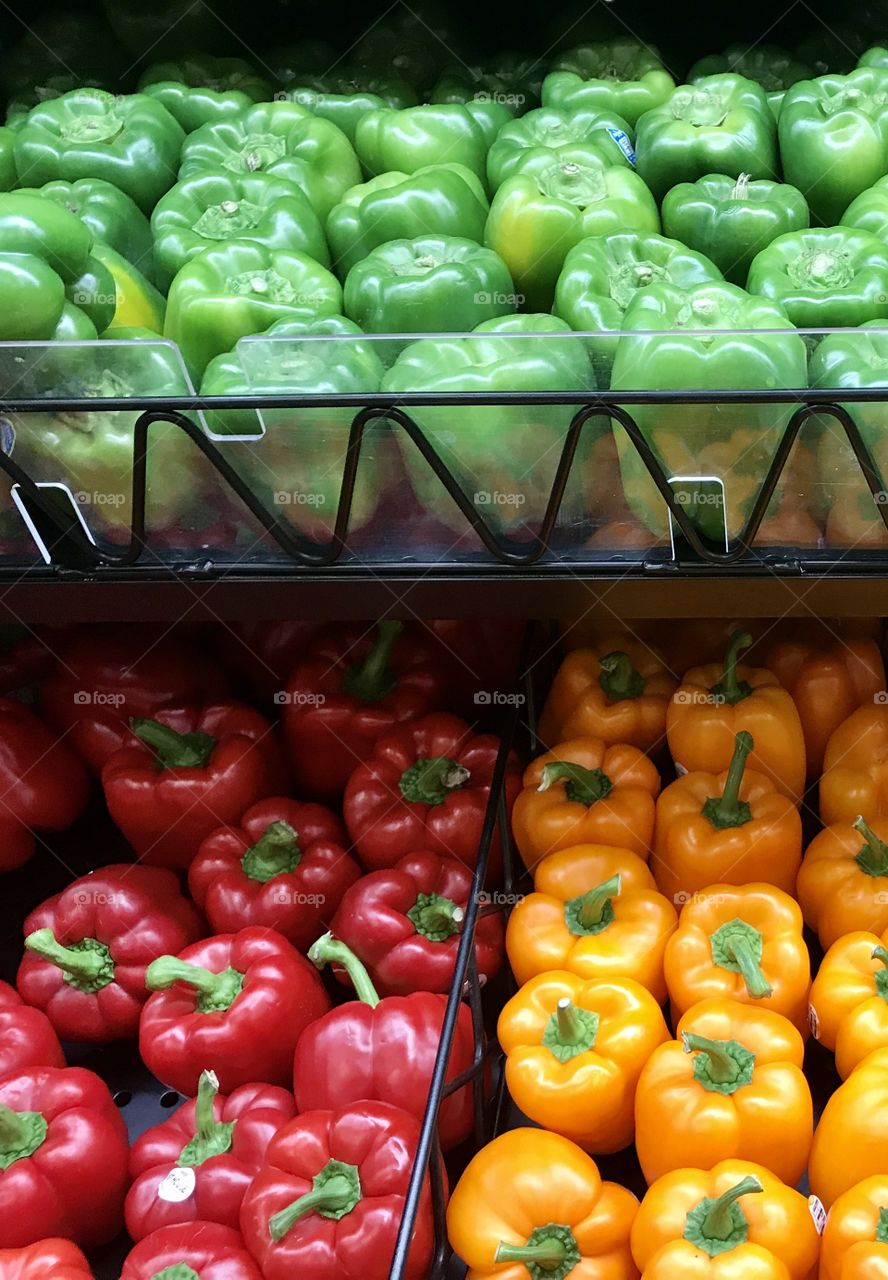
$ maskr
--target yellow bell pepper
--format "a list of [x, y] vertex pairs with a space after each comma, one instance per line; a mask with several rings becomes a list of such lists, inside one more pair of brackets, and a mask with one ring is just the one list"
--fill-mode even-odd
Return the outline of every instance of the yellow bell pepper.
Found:
[[877, 1174], [888, 1174], [888, 1049], [877, 1049], [862, 1060], [829, 1099], [816, 1129], [809, 1162], [809, 1180], [812, 1191], [828, 1209], [838, 1197], [862, 1180]]
[[874, 819], [868, 824], [861, 816], [853, 823], [842, 823], [826, 827], [814, 837], [807, 849], [797, 879], [797, 897], [807, 924], [816, 930], [824, 950], [847, 933], [863, 930], [881, 933], [888, 927], [888, 818]]
[[810, 993], [810, 1018], [812, 1033], [818, 1041], [835, 1054], [837, 1070], [843, 1079], [847, 1078], [860, 1061], [876, 1049], [888, 1047], [888, 931], [881, 937], [865, 932], [850, 933], [832, 945], [822, 961]]
[[866, 1178], [839, 1196], [831, 1207], [823, 1233], [821, 1245], [820, 1280], [884, 1280], [888, 1275], [888, 1174]]
[[116, 309], [112, 321], [102, 336], [115, 337], [114, 331], [123, 328], [145, 328], [161, 336], [163, 329], [166, 303], [163, 296], [139, 270], [108, 245], [96, 242], [91, 253], [103, 262], [115, 281], [117, 297]]

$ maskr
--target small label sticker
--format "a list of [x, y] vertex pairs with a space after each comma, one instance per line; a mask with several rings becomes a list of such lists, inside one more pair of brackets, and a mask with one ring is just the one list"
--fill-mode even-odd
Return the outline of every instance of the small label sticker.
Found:
[[808, 1020], [811, 1033], [815, 1040], [819, 1040], [820, 1021], [816, 1010], [813, 1005], [808, 1005]]
[[819, 1234], [822, 1234], [827, 1220], [827, 1213], [821, 1201], [817, 1196], [812, 1194], [808, 1198], [808, 1204], [812, 1219]]
[[7, 455], [11, 455], [15, 444], [16, 436], [15, 428], [10, 420], [4, 417], [0, 417], [0, 452]]
[[674, 761], [674, 768], [677, 776], [680, 777], [687, 775], [688, 769], [684, 765], [677, 761]]
[[626, 157], [630, 164], [636, 165], [636, 154], [634, 150], [630, 139], [626, 132], [615, 127], [608, 126], [607, 131], [611, 137]]
[[193, 1194], [196, 1183], [196, 1175], [193, 1167], [174, 1167], [159, 1185], [157, 1191], [158, 1198], [170, 1203], [179, 1203], [186, 1200]]

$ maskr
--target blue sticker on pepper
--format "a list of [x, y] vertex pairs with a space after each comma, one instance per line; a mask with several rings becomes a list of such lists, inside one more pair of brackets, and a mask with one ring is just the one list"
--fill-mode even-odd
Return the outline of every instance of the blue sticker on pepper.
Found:
[[625, 131], [614, 127], [608, 126], [607, 131], [619, 147], [631, 165], [636, 165], [636, 154], [633, 148], [631, 140]]

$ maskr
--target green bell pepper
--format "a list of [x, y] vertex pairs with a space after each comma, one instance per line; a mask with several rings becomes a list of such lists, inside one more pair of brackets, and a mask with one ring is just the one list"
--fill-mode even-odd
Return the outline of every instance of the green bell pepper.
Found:
[[337, 273], [342, 276], [379, 245], [391, 240], [412, 238], [426, 234], [453, 235], [482, 243], [489, 206], [483, 184], [472, 171], [459, 164], [439, 164], [418, 169], [412, 174], [388, 172], [350, 189], [328, 216], [326, 230]]
[[101, 265], [91, 257], [92, 236], [78, 218], [49, 199], [26, 193], [0, 193], [0, 341], [54, 340], [65, 341], [94, 338], [97, 331], [92, 315], [101, 320], [108, 312], [107, 303], [97, 302], [93, 295], [114, 287]]
[[[664, 282], [637, 292], [626, 310], [611, 374], [611, 390], [715, 390], [800, 389], [808, 385], [806, 344], [779, 306], [728, 283], [714, 282], [682, 290]], [[720, 405], [632, 406], [629, 410], [668, 476], [716, 476], [724, 482], [724, 507], [709, 486], [683, 485], [683, 509], [701, 534], [717, 542], [737, 535], [748, 516], [794, 405]], [[626, 497], [632, 511], [658, 536], [668, 532], [668, 513], [642, 461], [622, 427], [614, 427]]]
[[[563, 441], [576, 408], [571, 406], [510, 406], [468, 405], [411, 407], [407, 410], [485, 519], [499, 533], [537, 527], [550, 495]], [[382, 390], [395, 393], [422, 392], [576, 391], [585, 393], [596, 389], [594, 373], [583, 341], [575, 337], [565, 323], [546, 313], [503, 317], [480, 324], [469, 336], [419, 341], [406, 347], [384, 378]], [[459, 533], [465, 533], [465, 521], [413, 444], [401, 433], [397, 433], [404, 464], [423, 509]]]
[[883, 239], [888, 238], [888, 176], [879, 179], [869, 188], [856, 197], [848, 207], [842, 217], [839, 225], [854, 227], [867, 231]]
[[173, 183], [184, 134], [179, 124], [161, 104], [143, 93], [119, 97], [100, 90], [85, 89], [74, 91], [35, 107], [15, 134], [15, 160], [21, 184], [39, 186], [56, 179], [71, 181], [86, 177], [104, 179], [127, 193], [146, 214], [162, 195]]
[[272, 78], [280, 85], [286, 86], [308, 74], [315, 75], [318, 67], [329, 68], [340, 67], [339, 56], [330, 42], [319, 38], [306, 38], [299, 41], [277, 46], [266, 51], [259, 60], [261, 65], [269, 69]]
[[58, 180], [49, 182], [39, 188], [22, 189], [25, 193], [50, 199], [78, 217], [90, 233], [94, 241], [108, 244], [125, 258], [150, 276], [152, 272], [153, 243], [149, 221], [131, 198], [110, 183], [99, 179], [84, 178], [73, 182]]
[[86, 87], [110, 90], [110, 86], [106, 78], [93, 78], [86, 80], [81, 76], [68, 72], [64, 72], [43, 77], [38, 83], [26, 86], [9, 99], [6, 110], [6, 124], [13, 129], [18, 129], [25, 120], [32, 109], [39, 104], [58, 98], [73, 90]]
[[465, 65], [456, 63], [446, 68], [432, 90], [430, 101], [445, 103], [467, 103], [473, 100], [483, 101], [485, 97], [506, 107], [510, 115], [518, 116], [540, 105], [542, 75], [540, 69], [540, 60], [513, 53], [504, 53], [484, 64]]
[[773, 114], [778, 117], [785, 91], [801, 80], [810, 79], [814, 74], [813, 68], [807, 63], [794, 56], [792, 52], [776, 44], [766, 42], [751, 46], [743, 42], [729, 46], [722, 54], [706, 56], [695, 63], [688, 74], [689, 83], [694, 84], [713, 75], [718, 75], [728, 72], [742, 76], [759, 84], [765, 92]]
[[630, 38], [586, 44], [556, 56], [542, 87], [542, 104], [573, 114], [595, 114], [614, 111], [634, 127], [643, 113], [664, 103], [675, 88], [675, 82], [664, 66], [658, 54], [648, 46]]
[[738, 75], [725, 74], [706, 78], [693, 85], [684, 85], [677, 88], [666, 103], [645, 114], [639, 122], [636, 141], [637, 169], [659, 200], [679, 182], [689, 182], [711, 173], [723, 173], [737, 178], [744, 172], [753, 178], [773, 178], [777, 167], [776, 124], [763, 90], [760, 86]]
[[809, 328], [822, 328], [854, 326], [870, 320], [888, 318], [888, 246], [869, 232], [849, 227], [807, 229], [780, 236], [756, 256], [749, 269], [748, 290], [780, 305], [796, 326]]
[[356, 129], [355, 148], [365, 170], [371, 177], [390, 171], [409, 173], [442, 161], [463, 164], [483, 180], [488, 144], [483, 130], [465, 106], [454, 104], [428, 104], [399, 111], [391, 109], [372, 111], [361, 118]]
[[170, 289], [163, 335], [178, 343], [188, 368], [200, 377], [212, 357], [231, 350], [242, 336], [264, 332], [276, 321], [297, 313], [310, 312], [316, 316], [342, 312], [342, 289], [333, 274], [305, 254], [266, 247], [255, 242], [234, 240], [205, 250], [180, 269]]
[[273, 92], [271, 84], [248, 62], [240, 58], [219, 58], [203, 55], [178, 60], [153, 63], [142, 75], [138, 88], [162, 103], [178, 121], [187, 134], [204, 125], [238, 115], [255, 103], [270, 100]]
[[446, 54], [449, 58], [460, 51], [456, 29], [447, 29], [444, 11], [422, 15], [419, 5], [406, 5], [392, 6], [384, 12], [384, 20], [371, 22], [364, 35], [355, 46], [350, 58], [354, 65], [373, 70], [380, 74], [396, 74], [420, 91], [435, 82]]
[[805, 194], [813, 215], [826, 226], [835, 225], [853, 200], [888, 171], [888, 71], [870, 67], [858, 69], [845, 76], [829, 75], [796, 84], [785, 96], [778, 125], [785, 178]]
[[79, 277], [66, 287], [66, 295], [71, 303], [86, 314], [95, 326], [99, 335], [112, 323], [117, 307], [117, 290], [114, 278], [107, 265], [96, 255], [90, 255]]
[[393, 104], [377, 94], [356, 89], [352, 92], [345, 94], [332, 93], [302, 83], [288, 89], [284, 95], [286, 100], [294, 102], [313, 115], [329, 121], [340, 128], [353, 146], [358, 122], [368, 112], [391, 107]]
[[883, 70], [888, 70], [888, 48], [882, 45], [876, 45], [866, 50], [861, 56], [857, 65], [859, 67], [871, 67]]
[[745, 174], [736, 179], [725, 175], [709, 174], [692, 183], [682, 183], [672, 188], [662, 201], [663, 233], [708, 256], [720, 268], [726, 279], [742, 287], [746, 285], [750, 265], [754, 257], [777, 237], [809, 226], [809, 214], [806, 200], [795, 187], [766, 180], [752, 181]]
[[529, 112], [523, 117], [504, 126], [490, 149], [487, 161], [487, 174], [490, 187], [493, 192], [508, 178], [520, 173], [535, 177], [558, 163], [572, 163], [587, 167], [622, 165], [629, 166], [634, 156], [628, 123], [613, 112], [573, 117], [563, 111], [545, 107]]
[[158, 202], [151, 219], [157, 275], [162, 287], [167, 288], [180, 268], [206, 248], [230, 240], [254, 241], [269, 248], [298, 250], [328, 267], [330, 259], [323, 228], [307, 197], [289, 181], [263, 171], [239, 174], [223, 169], [208, 169], [178, 183]]
[[18, 185], [18, 177], [15, 164], [14, 149], [15, 133], [10, 127], [0, 127], [0, 191], [9, 191]]
[[375, 248], [349, 271], [344, 287], [344, 313], [368, 333], [400, 333], [467, 332], [483, 321], [515, 311], [518, 301], [507, 266], [497, 254], [468, 239], [452, 236], [427, 236], [391, 241]]
[[569, 250], [587, 237], [606, 236], [624, 229], [657, 233], [660, 228], [659, 210], [647, 186], [633, 171], [620, 167], [583, 166], [571, 163], [556, 163], [534, 178], [523, 173], [505, 180], [493, 199], [485, 233], [485, 243], [496, 251], [508, 267], [523, 305], [532, 311], [551, 310], [558, 278]]
[[232, 119], [206, 125], [186, 137], [182, 151], [180, 181], [204, 170], [222, 168], [240, 175], [260, 171], [288, 180], [303, 191], [322, 221], [348, 188], [360, 182], [361, 174], [355, 152], [343, 132], [327, 120], [315, 118], [294, 102], [276, 101], [255, 106]]

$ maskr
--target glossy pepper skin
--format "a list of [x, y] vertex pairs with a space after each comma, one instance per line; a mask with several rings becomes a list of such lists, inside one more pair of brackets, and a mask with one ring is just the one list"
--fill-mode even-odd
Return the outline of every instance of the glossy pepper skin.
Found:
[[[245, 1192], [264, 1162], [269, 1142], [295, 1115], [295, 1104], [289, 1091], [272, 1085], [253, 1084], [240, 1086], [227, 1097], [220, 1095], [216, 1078], [210, 1070], [202, 1072], [196, 1097], [177, 1110], [168, 1120], [145, 1131], [134, 1141], [129, 1158], [130, 1185], [125, 1202], [125, 1221], [128, 1234], [137, 1242], [160, 1228], [199, 1222], [214, 1222], [236, 1229]], [[192, 1193], [182, 1200], [169, 1193], [170, 1177], [174, 1170], [193, 1170], [194, 1180]]]
[[0, 1193], [5, 1204], [16, 1208], [0, 1218], [0, 1248], [18, 1248], [58, 1235], [87, 1249], [107, 1243], [121, 1230], [123, 1201], [127, 1182], [128, 1145], [125, 1122], [106, 1085], [95, 1073], [81, 1068], [33, 1067], [0, 1080]]
[[[415, 991], [447, 992], [451, 982], [472, 883], [472, 873], [461, 861], [426, 851], [418, 851], [401, 858], [393, 867], [369, 873], [347, 889], [330, 921], [331, 934], [355, 953], [365, 966], [380, 996], [407, 995]], [[482, 980], [491, 980], [499, 970], [503, 953], [503, 925], [499, 912], [478, 918], [474, 941], [475, 961]], [[334, 970], [341, 981], [349, 982], [343, 970]]]
[[838, 225], [864, 230], [879, 237], [883, 237], [888, 226], [888, 183], [885, 178], [880, 178], [854, 199], [842, 215]]
[[384, 82], [377, 82], [378, 92], [349, 83], [345, 77], [340, 81], [324, 76], [301, 75], [285, 92], [287, 99], [295, 102], [312, 115], [328, 121], [340, 128], [353, 146], [358, 123], [367, 112], [379, 109], [404, 107], [416, 105], [416, 95], [411, 93], [409, 99], [396, 88], [386, 89]]
[[34, 107], [16, 133], [15, 146], [16, 165], [22, 185], [39, 186], [56, 179], [75, 181], [82, 178], [101, 178], [128, 194], [146, 215], [173, 182], [185, 134], [173, 116], [158, 102], [144, 94], [116, 95], [97, 89], [76, 89]]
[[732, 1276], [775, 1280], [815, 1280], [820, 1240], [806, 1197], [780, 1181], [762, 1165], [734, 1158], [720, 1161], [708, 1172], [684, 1167], [661, 1176], [647, 1191], [632, 1227], [631, 1245], [637, 1266], [653, 1280], [676, 1280], [680, 1276], [713, 1279]]
[[85, 177], [74, 181], [54, 180], [25, 192], [52, 200], [78, 217], [93, 237], [93, 241], [107, 244], [151, 277], [152, 271], [152, 239], [150, 225], [146, 216], [131, 197], [107, 180]]
[[804, 192], [815, 219], [828, 227], [836, 224], [854, 199], [884, 175], [888, 166], [888, 110], [884, 98], [888, 83], [888, 71], [866, 66], [845, 75], [827, 75], [795, 84], [785, 95], [781, 108], [779, 126], [781, 156], [786, 180]]
[[663, 104], [675, 88], [675, 84], [655, 50], [640, 42], [630, 39], [617, 39], [581, 45], [569, 52], [556, 54], [551, 70], [542, 83], [543, 104], [579, 115], [608, 111], [615, 111], [633, 127], [645, 112]]
[[95, 325], [85, 307], [73, 302], [75, 291], [78, 298], [88, 296], [91, 268], [98, 265], [91, 256], [92, 238], [86, 227], [69, 211], [28, 193], [10, 192], [0, 194], [0, 294], [6, 301], [0, 326], [0, 340], [87, 340], [95, 337]]
[[763, 90], [757, 84], [738, 75], [728, 74], [707, 77], [694, 85], [684, 85], [675, 89], [666, 102], [646, 113], [639, 121], [636, 140], [637, 170], [659, 200], [679, 182], [691, 182], [714, 171], [738, 178], [742, 172], [755, 179], [772, 178], [777, 170], [776, 125]]
[[487, 175], [490, 188], [494, 192], [509, 178], [520, 174], [534, 178], [565, 164], [579, 165], [585, 170], [600, 167], [608, 169], [614, 166], [630, 167], [625, 147], [631, 152], [631, 138], [628, 123], [620, 116], [610, 111], [578, 116], [553, 108], [541, 108], [503, 126], [490, 149], [487, 161]]
[[149, 994], [145, 984], [145, 970], [155, 958], [171, 951], [175, 953], [202, 937], [205, 927], [193, 905], [182, 896], [178, 879], [172, 871], [156, 867], [123, 864], [104, 867], [77, 880], [32, 911], [24, 921], [25, 952], [17, 974], [17, 988], [27, 1003], [45, 1011], [59, 1036], [65, 1040], [104, 1043], [137, 1035], [141, 1010]]
[[342, 292], [337, 280], [327, 269], [303, 252], [273, 248], [250, 240], [230, 240], [215, 248], [208, 248], [182, 267], [171, 284], [163, 336], [176, 341], [189, 368], [199, 377], [213, 358], [231, 350], [242, 336], [264, 332], [276, 321], [308, 312], [318, 316], [337, 314], [342, 312]]
[[805, 742], [800, 717], [789, 692], [781, 686], [770, 670], [739, 665], [740, 653], [752, 643], [749, 632], [736, 631], [730, 639], [723, 667], [715, 664], [691, 669], [674, 695], [667, 714], [667, 736], [672, 759], [689, 771], [729, 768], [739, 731], [751, 733], [754, 746], [748, 758], [748, 768], [771, 779], [779, 790], [797, 803], [804, 792], [806, 772]]
[[389, 108], [367, 112], [358, 123], [355, 132], [355, 151], [366, 173], [371, 177], [394, 171], [412, 174], [417, 170], [443, 160], [464, 165], [484, 182], [488, 143], [483, 129], [463, 104], [427, 104], [398, 110]]
[[507, 265], [497, 253], [463, 237], [426, 235], [411, 239], [394, 240], [377, 247], [349, 270], [344, 286], [344, 313], [369, 333], [468, 332], [481, 323], [516, 310], [519, 300]]
[[779, 1013], [789, 1019], [806, 1037], [808, 1033], [807, 1000], [810, 983], [810, 958], [802, 936], [802, 912], [790, 896], [769, 884], [755, 883], [739, 886], [718, 883], [695, 895], [682, 907], [678, 928], [667, 944], [664, 965], [673, 1018], [679, 1017], [701, 1000], [719, 997]]
[[639, 1205], [632, 1193], [615, 1183], [602, 1181], [595, 1161], [575, 1144], [557, 1134], [534, 1128], [518, 1128], [502, 1133], [473, 1157], [453, 1191], [447, 1210], [447, 1233], [457, 1255], [468, 1263], [473, 1280], [490, 1280], [501, 1276], [509, 1280], [522, 1280], [544, 1249], [546, 1265], [540, 1273], [562, 1280], [571, 1273], [589, 1280], [637, 1280], [638, 1274], [629, 1250], [629, 1235]]
[[662, 965], [666, 942], [678, 923], [674, 906], [657, 892], [652, 874], [641, 858], [628, 851], [603, 845], [585, 844], [548, 855], [534, 868], [534, 891], [522, 897], [510, 912], [505, 942], [511, 967], [519, 984], [550, 970], [568, 971], [586, 980], [629, 978], [648, 989], [661, 1005], [667, 997]]
[[[345, 967], [358, 998], [336, 1008], [307, 1027], [299, 1037], [293, 1058], [293, 1089], [299, 1113], [348, 1105], [371, 1099], [405, 1108], [418, 1122], [424, 1114], [446, 1006], [446, 996], [420, 991], [407, 996], [379, 997], [363, 965], [350, 950], [327, 934], [312, 946], [308, 957], [320, 968], [329, 963]], [[473, 1129], [473, 1109], [471, 1084], [458, 1089], [443, 1100], [439, 1115], [439, 1136], [444, 1151], [458, 1145]], [[446, 1077], [448, 1083], [467, 1069], [473, 1060], [474, 1034], [468, 1005], [460, 1006]]]
[[[160, 1228], [135, 1245], [124, 1261], [120, 1280], [154, 1280], [166, 1271], [176, 1276], [176, 1269], [185, 1267], [202, 1280], [263, 1280], [258, 1266], [248, 1251], [240, 1233], [231, 1228], [212, 1223], [198, 1222]], [[186, 1280], [191, 1280], [185, 1271]]]
[[609, 746], [599, 738], [579, 738], [560, 744], [534, 761], [524, 773], [522, 790], [515, 802], [512, 821], [514, 838], [525, 865], [532, 871], [538, 862], [551, 853], [583, 843], [599, 843], [627, 849], [647, 860], [651, 845], [656, 797], [661, 786], [658, 770], [639, 749], [619, 744]]
[[[355, 769], [346, 787], [343, 803], [344, 820], [358, 857], [369, 870], [391, 866], [401, 857], [417, 848], [451, 856], [472, 868], [476, 862], [492, 778], [500, 748], [499, 739], [489, 734], [476, 735], [467, 722], [446, 713], [437, 713], [399, 725], [377, 740], [369, 759]], [[510, 811], [520, 786], [518, 760], [510, 755], [505, 778], [506, 808]], [[500, 833], [495, 831], [490, 849], [491, 866], [494, 870], [501, 855]]]
[[152, 993], [142, 1012], [139, 1035], [140, 1053], [147, 1066], [165, 1083], [187, 1096], [194, 1096], [207, 1061], [212, 1062], [223, 1093], [249, 1083], [282, 1084], [289, 1081], [293, 1050], [302, 1030], [329, 1010], [330, 1003], [316, 970], [282, 936], [267, 928], [246, 928], [232, 934], [218, 935], [185, 948], [178, 957], [164, 956], [153, 962], [145, 978]]
[[412, 173], [389, 171], [348, 190], [327, 217], [326, 228], [335, 270], [341, 278], [373, 250], [386, 242], [430, 235], [456, 236], [482, 243], [489, 206], [483, 183], [476, 173], [459, 163], [440, 163], [420, 167]]
[[303, 793], [327, 801], [338, 799], [357, 764], [369, 758], [379, 738], [402, 723], [427, 714], [444, 701], [444, 683], [433, 647], [418, 633], [404, 632], [403, 624], [388, 619], [369, 632], [364, 628], [332, 625], [313, 638], [304, 657], [295, 665], [286, 683], [282, 712], [282, 723], [296, 784]]
[[246, 60], [239, 58], [216, 58], [204, 55], [179, 60], [155, 62], [144, 71], [139, 82], [139, 91], [157, 99], [175, 117], [187, 134], [206, 124], [240, 115], [255, 103], [269, 100], [272, 95], [271, 84]]
[[867, 1053], [888, 1046], [888, 954], [885, 947], [885, 936], [860, 931], [847, 934], [832, 944], [821, 962], [810, 992], [810, 1024], [815, 1038], [834, 1054], [839, 1075], [845, 1080]]
[[680, 777], [663, 791], [657, 801], [652, 868], [660, 891], [676, 904], [683, 904], [698, 891], [715, 882], [743, 885], [753, 881], [773, 884], [792, 896], [802, 855], [802, 822], [793, 801], [776, 789], [771, 779], [744, 767], [754, 744], [751, 734], [743, 730], [736, 736], [734, 755], [729, 769], [717, 775], [695, 771]]
[[863, 1180], [878, 1174], [888, 1174], [885, 1119], [888, 1114], [888, 1049], [880, 1048], [867, 1055], [854, 1069], [841, 1086], [832, 1093], [820, 1118], [815, 1134], [808, 1169], [811, 1190], [829, 1210], [837, 1198]]
[[888, 818], [873, 819], [871, 824], [859, 817], [854, 823], [839, 823], [825, 828], [818, 833], [807, 848], [797, 879], [797, 897], [807, 924], [817, 932], [822, 946], [826, 949], [846, 934], [861, 930], [882, 934], [888, 926]]
[[812, 228], [780, 236], [757, 254], [749, 269], [747, 286], [750, 292], [765, 297], [782, 307], [791, 320], [800, 327], [815, 328], [845, 327], [888, 317], [888, 251], [880, 239], [868, 232], [849, 227]]
[[163, 709], [152, 719], [136, 719], [131, 724], [136, 741], [109, 756], [102, 770], [102, 784], [109, 813], [136, 852], [152, 864], [186, 870], [204, 839], [222, 823], [236, 822], [248, 807], [280, 788], [284, 780], [283, 764], [270, 724], [257, 712], [233, 702], [213, 706]]
[[655, 1049], [670, 1038], [660, 1009], [652, 994], [628, 978], [586, 980], [568, 972], [553, 971], [531, 978], [504, 1006], [497, 1022], [497, 1036], [505, 1054], [505, 1075], [510, 1094], [521, 1112], [546, 1129], [562, 1134], [593, 1154], [611, 1153], [627, 1146], [633, 1140], [635, 1092], [642, 1068]]
[[783, 1016], [723, 999], [710, 999], [696, 1005], [681, 1017], [676, 1030], [677, 1038], [655, 1050], [642, 1069], [636, 1092], [636, 1151], [648, 1185], [669, 1172], [683, 1168], [710, 1169], [724, 1159], [743, 1159], [762, 1164], [790, 1187], [796, 1184], [804, 1172], [814, 1128], [811, 1092], [802, 1069], [803, 1047], [799, 1033]]
[[723, 53], [703, 57], [694, 64], [687, 75], [691, 84], [710, 75], [732, 72], [754, 81], [763, 88], [773, 114], [778, 120], [783, 99], [787, 90], [800, 81], [808, 79], [813, 75], [812, 66], [781, 46], [765, 41], [750, 48], [745, 41], [729, 46]]
[[0, 1280], [93, 1280], [93, 1273], [88, 1261], [80, 1249], [68, 1240], [57, 1238], [40, 1240], [35, 1244], [18, 1249], [0, 1251]]
[[66, 1062], [56, 1031], [43, 1011], [25, 1004], [15, 988], [0, 980], [0, 1078], [37, 1066], [64, 1067]]
[[888, 1215], [884, 1212], [888, 1199], [888, 1175], [878, 1174], [864, 1179], [844, 1192], [832, 1205], [821, 1240], [820, 1280], [879, 1280], [888, 1266]]
[[791, 185], [766, 180], [752, 181], [746, 173], [735, 178], [713, 172], [698, 178], [696, 182], [679, 183], [666, 193], [662, 209], [664, 233], [711, 259], [730, 282], [745, 288], [751, 264], [756, 255], [781, 236], [807, 228], [810, 218], [807, 203], [799, 190]]
[[202, 251], [229, 240], [254, 241], [271, 249], [297, 250], [325, 266], [329, 265], [329, 252], [321, 223], [307, 197], [288, 180], [262, 171], [240, 174], [219, 168], [203, 170], [179, 182], [162, 197], [152, 213], [151, 224], [159, 283], [167, 289], [180, 268]]
[[302, 952], [325, 931], [326, 923], [348, 889], [362, 874], [357, 864], [345, 851], [346, 835], [340, 819], [324, 806], [281, 797], [263, 800], [247, 809], [236, 826], [222, 826], [206, 837], [188, 871], [189, 892], [207, 918], [213, 933], [234, 932], [246, 926], [269, 927], [282, 935]]
[[834, 731], [827, 744], [819, 792], [820, 815], [824, 824], [853, 822], [860, 814], [868, 821], [888, 813], [888, 706], [881, 701], [857, 709]]

